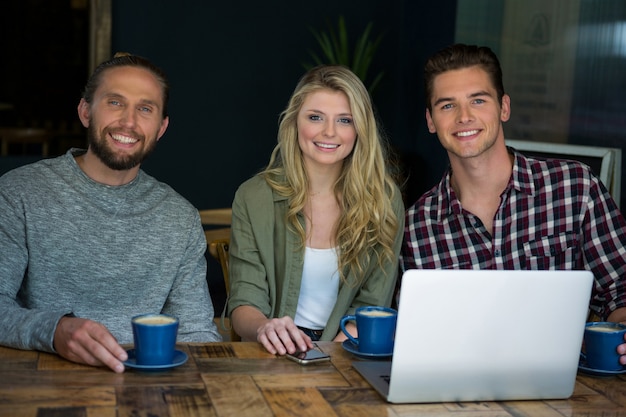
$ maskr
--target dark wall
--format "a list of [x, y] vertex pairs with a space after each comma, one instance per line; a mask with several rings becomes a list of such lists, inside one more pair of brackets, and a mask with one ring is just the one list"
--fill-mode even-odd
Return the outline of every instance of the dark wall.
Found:
[[309, 51], [317, 48], [309, 27], [325, 29], [328, 21], [336, 22], [339, 15], [344, 15], [350, 32], [359, 35], [368, 22], [373, 21], [374, 31], [385, 35], [374, 65], [374, 70], [384, 70], [385, 77], [373, 96], [380, 118], [392, 144], [412, 169], [407, 192], [410, 202], [437, 181], [446, 165], [446, 158], [436, 138], [427, 132], [424, 120], [421, 68], [427, 55], [454, 40], [456, 0], [444, 0], [432, 5], [420, 5], [412, 0], [398, 1], [367, 0], [359, 1], [319, 1], [314, 4], [287, 0], [262, 3], [254, 2], [157, 1], [153, 0], [113, 0], [112, 51], [127, 51], [150, 58], [167, 72], [172, 86], [170, 104], [170, 126], [155, 152], [143, 166], [146, 171], [171, 185], [199, 208], [230, 206], [236, 187], [265, 165], [276, 141], [278, 118], [304, 69], [301, 63], [309, 61]]
[[[314, 3], [286, 0], [261, 3], [248, 1], [235, 2], [144, 0], [113, 0], [112, 19], [112, 51], [127, 51], [147, 57], [165, 70], [171, 81], [170, 126], [154, 152], [143, 165], [143, 169], [173, 187], [200, 209], [230, 206], [237, 187], [266, 164], [276, 141], [278, 118], [304, 69], [302, 63], [309, 60], [309, 50], [316, 50], [316, 43], [308, 27], [326, 29], [328, 21], [334, 22], [344, 14], [350, 33], [357, 37], [371, 20], [375, 34], [383, 33], [384, 37], [372, 71], [384, 71], [385, 75], [374, 95], [374, 103], [384, 130], [404, 163], [404, 170], [409, 176], [405, 190], [406, 200], [410, 203], [438, 181], [448, 160], [436, 137], [428, 133], [424, 119], [422, 67], [427, 55], [454, 41], [456, 0], [441, 0], [435, 4], [406, 0], [319, 1]], [[208, 273], [210, 289], [217, 316], [223, 308], [225, 295], [219, 264], [209, 257]], [[18, 166], [38, 160], [40, 156], [0, 157], [0, 174]], [[67, 88], [67, 114], [74, 120], [81, 91]], [[56, 85], [57, 80], [41, 75], [46, 84]]]
[[[8, 103], [13, 107], [9, 110], [0, 111], [0, 126], [45, 128], [50, 131], [66, 134], [82, 127], [76, 115], [76, 105], [85, 81], [88, 53], [88, 29], [89, 15], [87, 6], [76, 5], [71, 6], [67, 0], [22, 0], [2, 2], [0, 9], [0, 49], [2, 53], [2, 63], [0, 67], [0, 102]], [[50, 149], [53, 154], [57, 149]]]

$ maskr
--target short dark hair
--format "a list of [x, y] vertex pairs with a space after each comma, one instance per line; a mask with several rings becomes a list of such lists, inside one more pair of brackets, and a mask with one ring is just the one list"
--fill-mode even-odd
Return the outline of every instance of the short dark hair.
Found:
[[151, 72], [162, 86], [163, 102], [162, 118], [168, 117], [169, 83], [164, 71], [145, 58], [127, 53], [123, 52], [118, 52], [109, 60], [103, 62], [97, 66], [89, 78], [83, 91], [82, 97], [87, 103], [91, 104], [96, 90], [100, 85], [102, 80], [102, 76], [105, 71], [112, 68], [128, 66], [142, 68]]
[[431, 103], [433, 91], [433, 86], [435, 77], [447, 71], [461, 69], [474, 66], [479, 66], [486, 71], [497, 93], [498, 102], [502, 105], [502, 98], [505, 93], [504, 91], [502, 71], [499, 60], [494, 52], [488, 47], [482, 46], [459, 44], [454, 44], [439, 51], [430, 57], [425, 65], [424, 74], [426, 106], [429, 111], [432, 111]]

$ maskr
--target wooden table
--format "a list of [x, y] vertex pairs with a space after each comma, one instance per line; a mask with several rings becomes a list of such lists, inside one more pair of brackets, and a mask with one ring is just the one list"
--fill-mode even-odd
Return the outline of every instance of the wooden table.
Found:
[[77, 365], [50, 354], [0, 347], [0, 416], [39, 417], [98, 417], [131, 416], [135, 417], [252, 416], [384, 416], [388, 417], [421, 416], [498, 417], [503, 416], [626, 416], [626, 381], [624, 375], [607, 378], [578, 375], [574, 395], [568, 400], [418, 404], [395, 405], [386, 403], [360, 376], [350, 365], [354, 358], [337, 343], [319, 343], [320, 349], [332, 355], [332, 363], [303, 366], [289, 360], [266, 353], [257, 343], [230, 343], [178, 345], [189, 357], [188, 362], [177, 368], [162, 372], [148, 373], [128, 370], [122, 375], [103, 369]]

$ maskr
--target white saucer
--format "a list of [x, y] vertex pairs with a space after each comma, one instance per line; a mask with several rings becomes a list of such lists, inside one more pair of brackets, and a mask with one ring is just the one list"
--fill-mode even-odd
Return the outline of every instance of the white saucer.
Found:
[[171, 368], [177, 367], [185, 363], [189, 359], [186, 353], [175, 349], [174, 357], [172, 363], [168, 364], [160, 365], [141, 365], [136, 363], [135, 350], [133, 349], [129, 349], [125, 351], [127, 351], [128, 357], [127, 361], [123, 362], [126, 367], [131, 368], [150, 371], [170, 369]]
[[355, 345], [350, 339], [346, 339], [346, 340], [342, 342], [342, 347], [347, 351], [356, 356], [360, 358], [367, 359], [378, 359], [387, 358], [393, 355], [393, 352], [387, 353], [376, 354], [372, 353], [363, 353], [358, 350], [358, 345]]

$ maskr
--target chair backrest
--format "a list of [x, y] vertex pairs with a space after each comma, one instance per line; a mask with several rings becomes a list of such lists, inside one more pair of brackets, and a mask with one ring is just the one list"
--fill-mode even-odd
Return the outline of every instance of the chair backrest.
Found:
[[199, 210], [202, 225], [206, 229], [204, 231], [210, 255], [219, 262], [222, 270], [223, 278], [227, 297], [225, 305], [221, 315], [220, 324], [223, 330], [229, 331], [231, 341], [241, 341], [240, 336], [234, 331], [230, 322], [226, 326], [226, 319], [225, 315], [228, 303], [228, 296], [230, 291], [229, 276], [229, 256], [228, 249], [230, 241], [230, 228], [232, 216], [232, 210], [229, 206], [228, 208], [220, 208]]
[[[28, 155], [28, 145], [33, 145], [39, 150], [36, 154], [47, 157], [49, 153], [50, 142], [52, 138], [52, 133], [46, 129], [40, 128], [20, 128], [0, 127], [0, 152], [1, 156], [8, 156], [9, 154], [20, 155]], [[20, 148], [19, 152], [9, 148], [13, 146]]]
[[228, 254], [230, 240], [227, 238], [223, 238], [209, 242], [209, 253], [217, 260], [218, 260], [221, 266], [225, 285], [227, 294], [229, 293], [229, 252]]
[[240, 341], [241, 339], [239, 335], [234, 330], [230, 321], [227, 327], [225, 324], [225, 313], [228, 303], [228, 296], [230, 292], [229, 271], [229, 248], [230, 240], [229, 236], [224, 238], [220, 238], [213, 240], [208, 243], [209, 253], [220, 263], [222, 271], [227, 297], [220, 323], [224, 328], [230, 332], [230, 341]]
[[232, 217], [232, 208], [217, 208], [215, 209], [209, 209], [199, 210], [200, 215], [202, 224], [206, 226], [223, 226], [227, 225], [230, 226]]

